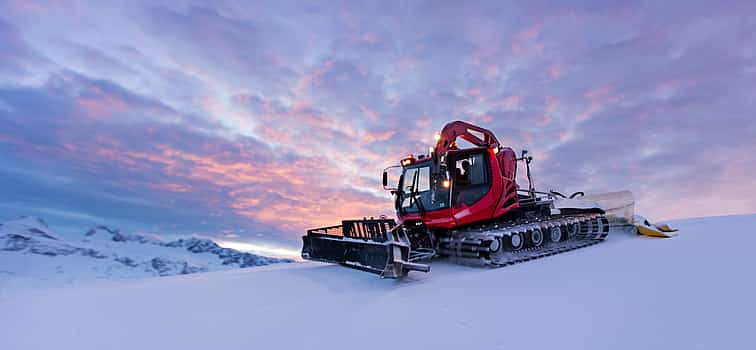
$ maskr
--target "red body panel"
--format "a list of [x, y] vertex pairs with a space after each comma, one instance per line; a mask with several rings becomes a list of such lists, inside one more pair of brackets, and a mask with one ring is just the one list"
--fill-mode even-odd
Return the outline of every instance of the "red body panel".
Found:
[[452, 207], [452, 213], [457, 225], [465, 225], [475, 222], [492, 218], [496, 205], [499, 201], [502, 195], [503, 187], [503, 181], [500, 168], [498, 165], [498, 161], [492, 149], [488, 149], [487, 155], [489, 159], [491, 179], [491, 183], [488, 192], [479, 200], [469, 206], [461, 203]]
[[519, 203], [517, 193], [518, 186], [516, 182], [517, 161], [515, 152], [510, 148], [502, 148], [497, 155], [497, 159], [499, 163], [499, 167], [502, 175], [502, 193], [491, 217], [498, 217], [503, 215], [511, 210], [519, 207]]

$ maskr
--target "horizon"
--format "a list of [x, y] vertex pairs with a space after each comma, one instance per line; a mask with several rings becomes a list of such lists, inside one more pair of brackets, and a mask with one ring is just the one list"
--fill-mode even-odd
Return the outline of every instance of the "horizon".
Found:
[[658, 220], [756, 214], [756, 183], [751, 179], [756, 167], [756, 120], [753, 116], [756, 86], [756, 23], [747, 15], [756, 9], [753, 4], [625, 3], [478, 2], [475, 6], [442, 2], [263, 2], [251, 3], [55, 2], [43, 4], [9, 0], [0, 4], [0, 169], [2, 222], [18, 216], [38, 216], [63, 233], [102, 224], [128, 231], [174, 236], [195, 234], [221, 241], [279, 248], [297, 247], [306, 229], [337, 224], [343, 219], [394, 214], [391, 196], [380, 187], [381, 170], [408, 154], [423, 154], [433, 142], [433, 136], [449, 121], [464, 119], [494, 132], [502, 144], [534, 155], [533, 172], [537, 187], [565, 192], [633, 191], [637, 213]]

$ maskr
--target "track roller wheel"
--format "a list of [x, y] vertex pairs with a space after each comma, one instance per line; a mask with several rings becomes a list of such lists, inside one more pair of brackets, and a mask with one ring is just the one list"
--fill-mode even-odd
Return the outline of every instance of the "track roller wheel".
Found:
[[558, 242], [562, 240], [562, 238], [563, 234], [561, 228], [558, 226], [554, 226], [549, 229], [549, 240], [552, 242]]
[[497, 237], [492, 240], [489, 246], [489, 257], [494, 263], [501, 261], [503, 258], [505, 253], [503, 237]]
[[573, 237], [579, 232], [580, 228], [580, 223], [578, 222], [572, 222], [574, 223], [567, 224], [566, 231], [566, 235], [568, 239]]
[[513, 251], [517, 251], [523, 248], [525, 243], [525, 239], [524, 235], [520, 232], [512, 232], [510, 236], [510, 245]]
[[494, 253], [499, 251], [501, 247], [501, 242], [499, 238], [496, 238], [492, 240], [488, 248], [491, 253]]
[[539, 247], [543, 244], [544, 240], [544, 236], [542, 231], [538, 228], [531, 230], [529, 234], [530, 238], [530, 241], [533, 247]]

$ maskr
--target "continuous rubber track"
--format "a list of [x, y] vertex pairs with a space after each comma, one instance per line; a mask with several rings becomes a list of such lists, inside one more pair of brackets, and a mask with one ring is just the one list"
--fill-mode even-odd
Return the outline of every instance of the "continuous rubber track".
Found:
[[[601, 214], [585, 213], [587, 214], [562, 215], [528, 221], [517, 221], [509, 223], [488, 224], [461, 230], [453, 231], [450, 236], [441, 238], [438, 249], [438, 253], [443, 256], [448, 256], [456, 263], [501, 267], [557, 254], [593, 245], [602, 242], [608, 235], [610, 226], [606, 217]], [[556, 227], [561, 232], [559, 240], [555, 242], [550, 240], [552, 230]], [[540, 231], [540, 241], [537, 237], [536, 231]], [[512, 238], [519, 235], [520, 241]]]

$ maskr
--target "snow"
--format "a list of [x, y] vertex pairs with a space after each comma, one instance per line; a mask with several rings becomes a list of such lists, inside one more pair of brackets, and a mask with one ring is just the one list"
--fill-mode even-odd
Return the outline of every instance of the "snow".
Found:
[[751, 248], [756, 242], [756, 215], [746, 216], [703, 218], [670, 223], [681, 230], [678, 238], [656, 239], [620, 233], [611, 234], [605, 243], [567, 253], [499, 269], [467, 267], [434, 260], [430, 274], [412, 273], [404, 280], [387, 280], [359, 271], [321, 263], [279, 264], [262, 267], [147, 279], [123, 280], [10, 293], [0, 296], [0, 349], [322, 349], [514, 349], [523, 348], [572, 349], [755, 349], [752, 330], [756, 320], [756, 279], [753, 272], [756, 257]]
[[77, 237], [64, 237], [55, 233], [41, 218], [25, 217], [0, 224], [0, 297], [5, 294], [68, 285], [77, 285], [100, 280], [164, 276], [249, 267], [291, 261], [265, 257], [221, 247], [209, 239], [187, 238], [169, 242], [144, 234], [123, 233], [119, 230], [103, 226], [98, 226]]

